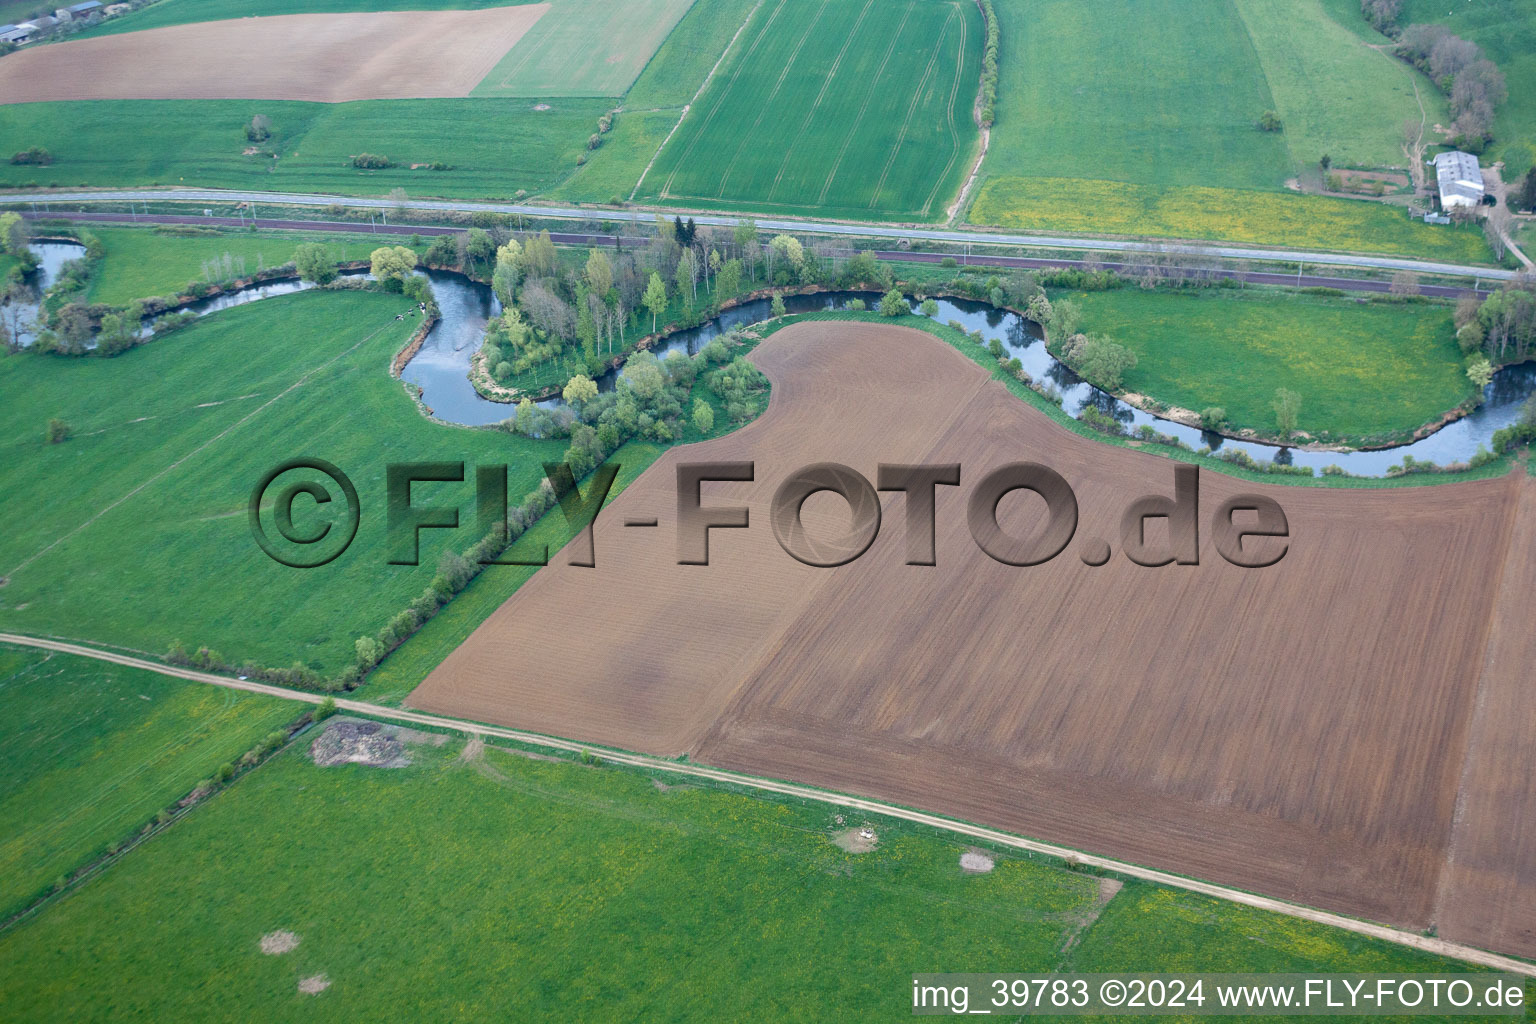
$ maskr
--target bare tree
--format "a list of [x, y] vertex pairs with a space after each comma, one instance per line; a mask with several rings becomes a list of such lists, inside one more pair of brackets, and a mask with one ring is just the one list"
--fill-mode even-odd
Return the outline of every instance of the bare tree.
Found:
[[1496, 260], [1503, 261], [1507, 250], [1508, 228], [1512, 219], [1507, 207], [1500, 205], [1489, 209], [1483, 223], [1483, 232]]
[[5, 347], [10, 352], [20, 351], [22, 335], [35, 328], [35, 321], [30, 314], [38, 299], [35, 289], [20, 283], [12, 283], [0, 298], [4, 304], [0, 306], [0, 329], [3, 329]]
[[1400, 297], [1408, 297], [1420, 295], [1420, 288], [1418, 275], [1410, 271], [1405, 270], [1394, 273], [1389, 290], [1392, 295]]
[[568, 340], [574, 336], [576, 315], [572, 307], [550, 289], [543, 279], [528, 282], [520, 298], [520, 303], [527, 312], [530, 322], [550, 335]]

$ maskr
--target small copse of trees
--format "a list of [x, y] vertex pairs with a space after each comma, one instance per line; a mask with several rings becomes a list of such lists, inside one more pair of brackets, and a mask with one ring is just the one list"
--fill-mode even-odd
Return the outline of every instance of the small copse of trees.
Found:
[[1453, 143], [1468, 152], [1481, 153], [1491, 139], [1496, 110], [1509, 96], [1504, 75], [1482, 52], [1476, 44], [1455, 35], [1442, 26], [1430, 24], [1414, 24], [1402, 31], [1395, 51], [1398, 55], [1424, 72], [1449, 99], [1452, 118], [1451, 133]]

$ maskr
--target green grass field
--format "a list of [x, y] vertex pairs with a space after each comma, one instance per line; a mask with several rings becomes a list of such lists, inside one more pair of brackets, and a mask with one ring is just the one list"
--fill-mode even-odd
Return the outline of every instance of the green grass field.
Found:
[[[0, 986], [11, 1014], [29, 1020], [250, 1018], [323, 1021], [372, 1018], [550, 1020], [594, 1019], [741, 1020], [911, 1019], [910, 972], [1016, 969], [1430, 971], [1462, 967], [1393, 946], [1148, 885], [1128, 885], [1099, 910], [1099, 879], [1025, 856], [997, 853], [993, 872], [967, 876], [957, 862], [967, 843], [898, 822], [875, 821], [880, 840], [874, 853], [847, 854], [832, 843], [834, 807], [744, 795], [672, 777], [530, 759], [492, 748], [465, 762], [458, 739], [443, 748], [415, 746], [410, 768], [316, 767], [308, 761], [306, 738], [40, 916], [0, 936]], [[277, 928], [296, 932], [301, 944], [285, 956], [262, 955], [257, 941]], [[298, 993], [298, 980], [320, 973], [331, 983], [318, 998]]]
[[[0, 185], [171, 185], [330, 192], [353, 195], [385, 195], [398, 186], [414, 197], [512, 198], [519, 189], [534, 192], [551, 187], [571, 173], [608, 101], [593, 99], [556, 99], [542, 112], [531, 99], [378, 100], [331, 104], [284, 101], [81, 101], [0, 105], [0, 151], [7, 153], [39, 145], [54, 153], [55, 163], [49, 167], [14, 166], [0, 160]], [[257, 113], [270, 117], [274, 137], [262, 145], [279, 156], [248, 155], [243, 126]], [[398, 166], [366, 171], [351, 167], [352, 156], [365, 152], [385, 156]], [[411, 164], [452, 164], [449, 171], [411, 170]]]
[[639, 194], [684, 205], [744, 204], [752, 207], [865, 217], [887, 214], [934, 219], [959, 189], [977, 134], [971, 114], [983, 41], [980, 14], [975, 5], [954, 0], [772, 0], [759, 7], [715, 77], [661, 153]]
[[1293, 171], [1283, 136], [1260, 132], [1254, 125], [1264, 110], [1277, 106], [1242, 18], [1228, 1], [1202, 5], [1200, 17], [1192, 17], [1182, 0], [995, 0], [1002, 35], [997, 117], [984, 170], [989, 176], [1100, 179], [1142, 184], [1262, 188], [1279, 187]]
[[613, 199], [627, 200], [652, 156], [661, 146], [679, 118], [679, 110], [646, 110], [620, 113], [600, 149], [590, 154], [587, 163], [550, 193], [552, 198], [577, 202], [606, 203]]
[[[57, 634], [162, 653], [173, 640], [216, 648], [228, 659], [287, 667], [297, 659], [329, 672], [350, 664], [356, 636], [377, 631], [429, 583], [440, 550], [473, 543], [473, 483], [418, 486], [418, 500], [463, 503], [466, 530], [424, 532], [419, 567], [386, 565], [383, 473], [389, 462], [445, 460], [508, 465], [513, 501], [538, 484], [542, 460], [562, 457], [567, 441], [538, 442], [497, 431], [452, 428], [427, 421], [387, 368], [417, 322], [392, 320], [403, 300], [381, 294], [309, 292], [230, 309], [112, 360], [22, 355], [0, 360], [0, 389], [11, 397], [0, 413], [5, 435], [0, 511], [10, 525], [0, 536], [0, 574], [12, 577], [0, 595], [0, 628], [36, 634]], [[244, 509], [262, 473], [286, 459], [303, 456], [326, 458], [352, 477], [361, 496], [361, 527], [351, 549], [330, 565], [308, 571], [286, 568], [263, 555], [251, 537]], [[70, 422], [75, 436], [64, 444], [46, 445], [43, 428], [53, 416]]]
[[[337, 261], [367, 259], [372, 250], [387, 242], [361, 234], [227, 230], [205, 235], [185, 236], [136, 228], [94, 227], [90, 229], [104, 244], [105, 255], [87, 290], [86, 301], [123, 305], [135, 299], [172, 294], [191, 282], [203, 280], [203, 262], [222, 259], [225, 254], [243, 261], [246, 273], [253, 273], [261, 266], [272, 267], [290, 261], [297, 246], [308, 241], [324, 243]], [[390, 238], [388, 244], [402, 243], [404, 239]]]
[[971, 222], [1012, 229], [1221, 241], [1312, 250], [1378, 253], [1467, 264], [1493, 264], [1492, 255], [1477, 227], [1435, 227], [1410, 218], [1403, 209], [1369, 201], [1268, 191], [1145, 185], [1077, 179], [998, 177], [984, 182], [970, 211]]
[[79, 657], [0, 645], [0, 698], [7, 711], [0, 729], [0, 860], [0, 919], [22, 909], [56, 880], [82, 866], [134, 832], [224, 764], [237, 759], [268, 733], [295, 719], [301, 709], [287, 701], [221, 689]]
[[605, 0], [558, 0], [496, 65], [473, 91], [474, 96], [560, 97], [565, 96], [622, 97], [694, 0], [628, 0], [624, 4]]
[[601, 148], [589, 154], [587, 163], [553, 191], [552, 196], [567, 201], [606, 203], [613, 199], [628, 200], [645, 170], [683, 114], [682, 108], [689, 103], [754, 6], [756, 0], [711, 0], [707, 3], [693, 3], [645, 68], [623, 100], [623, 109]]
[[[1003, 55], [997, 120], [986, 170], [995, 175], [1116, 180], [1136, 184], [1278, 189], [1289, 176], [1312, 168], [1325, 152], [1340, 164], [1402, 166], [1401, 125], [1423, 117], [1413, 89], [1417, 79], [1431, 124], [1445, 119], [1445, 102], [1426, 80], [1389, 56], [1373, 50], [1325, 11], [1322, 0], [1232, 0], [1206, 5], [1201, 18], [1190, 18], [1179, 0], [1129, 4], [1119, 0], [1001, 0], [998, 5]], [[1276, 109], [1285, 124], [1283, 133], [1265, 134], [1254, 127], [1264, 109]]]
[[1450, 4], [1435, 0], [1405, 0], [1402, 23], [1439, 23], [1462, 37], [1477, 43], [1505, 74], [1510, 98], [1499, 109], [1494, 128], [1495, 140], [1481, 160], [1487, 165], [1499, 159], [1506, 162], [1505, 180], [1512, 180], [1536, 163], [1536, 0], [1458, 0]]
[[39, 15], [51, 14], [57, 5], [41, 0], [0, 0], [0, 24], [21, 23]]
[[1449, 122], [1445, 99], [1424, 76], [1387, 54], [1373, 49], [1332, 18], [1317, 0], [1234, 0], [1234, 5], [1248, 31], [1284, 123], [1284, 136], [1296, 168], [1311, 172], [1324, 153], [1338, 166], [1403, 167], [1408, 163], [1402, 144], [1403, 122], [1423, 123], [1426, 137], [1433, 139], [1430, 126]]
[[464, 9], [481, 9], [505, 6], [518, 6], [536, 0], [161, 0], [145, 8], [107, 21], [82, 34], [109, 34], [138, 31], [188, 23], [261, 16], [319, 13]]
[[1070, 296], [1082, 308], [1084, 330], [1104, 333], [1138, 353], [1139, 365], [1125, 375], [1125, 389], [1194, 411], [1215, 405], [1226, 409], [1231, 425], [1272, 433], [1277, 427], [1272, 405], [1277, 388], [1286, 387], [1303, 395], [1299, 428], [1314, 435], [1326, 433], [1336, 440], [1398, 437], [1436, 419], [1474, 393], [1464, 373], [1448, 306], [1357, 304], [1349, 300], [1270, 292], [1237, 293], [1226, 290], [1192, 293], [1121, 289]]
[[626, 95], [625, 105], [628, 110], [667, 109], [677, 110], [690, 101], [756, 5], [757, 0], [710, 0], [706, 3], [695, 3], [678, 22]]
[[[1403, 165], [1402, 122], [1423, 118], [1413, 84], [1417, 81], [1430, 125], [1445, 118], [1445, 101], [1419, 74], [1372, 48], [1338, 20], [1329, 0], [1227, 0], [1202, 7], [1202, 18], [1190, 18], [1180, 0], [1128, 4], [1120, 0], [998, 0], [1003, 55], [997, 116], [982, 185], [968, 215], [972, 223], [1014, 228], [1202, 239], [1395, 254], [1469, 262], [1492, 261], [1477, 232], [1442, 232], [1411, 222], [1399, 210], [1286, 191], [1288, 178], [1315, 178], [1317, 161], [1325, 152], [1340, 164]], [[1277, 109], [1285, 131], [1262, 133], [1255, 124], [1265, 109]]]

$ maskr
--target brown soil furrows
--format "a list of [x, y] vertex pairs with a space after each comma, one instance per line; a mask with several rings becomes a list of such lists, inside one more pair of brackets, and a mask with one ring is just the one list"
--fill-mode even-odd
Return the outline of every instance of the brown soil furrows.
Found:
[[[764, 346], [761, 362], [777, 379], [769, 408], [757, 421], [723, 439], [668, 451], [600, 515], [596, 523], [597, 569], [570, 568], [562, 555], [501, 607], [410, 696], [411, 705], [425, 710], [454, 708], [482, 721], [498, 720], [512, 708], [529, 729], [563, 735], [575, 731], [594, 742], [673, 755], [694, 748], [756, 659], [772, 656], [779, 637], [800, 613], [806, 596], [833, 580], [826, 571], [805, 566], [782, 554], [769, 528], [764, 498], [790, 472], [812, 461], [853, 459], [860, 445], [917, 458], [982, 383], [981, 375], [963, 374], [966, 360], [948, 348], [926, 343], [867, 383], [860, 361], [885, 346], [886, 332], [873, 326], [845, 331], [845, 345]], [[679, 566], [673, 530], [677, 463], [753, 459], [758, 482], [704, 484], [704, 506], [753, 505], [749, 530], [711, 530], [709, 566]], [[941, 401], [911, 402], [936, 379], [950, 381]], [[655, 530], [625, 529], [624, 519], [656, 517], [665, 525]]]
[[0, 94], [7, 103], [83, 99], [283, 99], [334, 102], [365, 99], [465, 97], [550, 6], [546, 3], [472, 11], [465, 10], [288, 15], [197, 23], [65, 42], [16, 52], [0, 62]]
[[1536, 677], [1536, 621], [1532, 615], [1532, 590], [1536, 577], [1536, 479], [1525, 477], [1515, 482], [1522, 492], [1495, 605], [1472, 731], [1472, 744], [1463, 776], [1449, 862], [1443, 877], [1435, 924], [1442, 935], [1460, 937], [1484, 946], [1536, 955], [1536, 744], [1532, 740], [1532, 692]]
[[[807, 323], [774, 334], [752, 356], [774, 381], [774, 400], [766, 416], [734, 435], [667, 453], [598, 519], [598, 568], [575, 569], [556, 556], [411, 695], [413, 707], [669, 755], [685, 751], [708, 763], [898, 801], [1121, 858], [1409, 927], [1427, 925], [1449, 841], [1498, 571], [1516, 492], [1507, 479], [1382, 492], [1272, 486], [1201, 474], [1201, 565], [1142, 568], [1119, 556], [1098, 570], [1081, 563], [1077, 549], [1094, 537], [1120, 547], [1119, 516], [1135, 497], [1174, 491], [1169, 461], [1079, 438], [1013, 397], [970, 361], [920, 331], [843, 323]], [[767, 504], [790, 468], [818, 461], [842, 461], [874, 480], [877, 462], [961, 462], [963, 487], [939, 489], [937, 567], [905, 566], [902, 496], [885, 495], [881, 536], [860, 560], [835, 570], [808, 569], [779, 549], [768, 526]], [[1073, 484], [1081, 516], [1074, 545], [1047, 565], [1019, 569], [991, 561], [969, 538], [964, 507], [971, 488], [990, 468], [1020, 459], [1047, 463]], [[712, 534], [710, 567], [675, 566], [674, 467], [678, 461], [756, 460], [757, 483], [709, 485], [705, 505], [749, 504], [753, 528]], [[1211, 515], [1227, 496], [1258, 491], [1276, 498], [1290, 519], [1290, 553], [1272, 569], [1242, 570], [1222, 560], [1209, 539]], [[1035, 500], [1012, 495], [999, 506], [1004, 528], [1028, 533]], [[658, 531], [623, 530], [625, 517], [660, 516]], [[1515, 594], [1509, 614], [1529, 616], [1530, 600]]]

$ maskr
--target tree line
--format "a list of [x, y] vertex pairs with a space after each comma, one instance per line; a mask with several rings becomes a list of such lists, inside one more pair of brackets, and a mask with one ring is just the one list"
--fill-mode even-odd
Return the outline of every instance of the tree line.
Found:
[[[658, 215], [648, 229], [648, 244], [626, 251], [618, 238], [612, 248], [590, 247], [584, 259], [562, 258], [548, 232], [515, 233], [498, 226], [440, 238], [427, 253], [428, 262], [452, 263], [474, 276], [488, 277], [503, 311], [488, 323], [479, 362], [495, 384], [530, 389], [554, 376], [562, 382], [578, 375], [597, 377], [644, 336], [672, 323], [689, 328], [718, 314], [724, 302], [754, 287], [891, 285], [892, 273], [867, 252], [848, 259], [784, 233], [764, 240], [750, 217], [728, 228], [699, 227], [693, 219]], [[444, 260], [433, 259], [440, 246]], [[457, 250], [458, 260], [445, 258]]]
[[1383, 34], [1396, 39], [1395, 54], [1425, 73], [1450, 100], [1452, 142], [1464, 151], [1480, 154], [1493, 137], [1493, 127], [1497, 109], [1508, 97], [1504, 75], [1492, 61], [1488, 60], [1477, 45], [1436, 24], [1413, 24], [1401, 27], [1402, 0], [1361, 0], [1361, 9], [1366, 21]]

